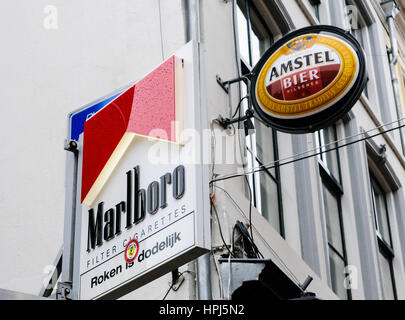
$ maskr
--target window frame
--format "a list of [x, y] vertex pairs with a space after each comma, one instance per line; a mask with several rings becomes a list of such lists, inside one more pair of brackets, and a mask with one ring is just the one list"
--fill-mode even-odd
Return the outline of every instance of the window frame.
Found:
[[[378, 181], [374, 174], [370, 171], [369, 173], [370, 177], [370, 182], [372, 201], [375, 226], [375, 227], [379, 240], [383, 242], [386, 247], [387, 245], [387, 250], [391, 252], [394, 257], [392, 233], [391, 229], [391, 225], [389, 216], [387, 196], [383, 188]], [[378, 214], [383, 214], [378, 211], [375, 196], [376, 193], [380, 193], [383, 198], [385, 212], [383, 213], [387, 221], [388, 227], [388, 233], [389, 239], [385, 239], [383, 235], [379, 225]], [[374, 185], [375, 183], [380, 192], [376, 192]], [[389, 242], [386, 241], [389, 240]]]
[[[315, 137], [320, 154], [318, 156], [319, 164], [323, 169], [340, 189], [342, 194], [343, 194], [342, 178], [341, 169], [340, 154], [339, 149], [333, 150], [327, 150], [328, 148], [323, 146], [329, 143], [326, 143], [322, 134], [322, 131], [328, 129], [324, 129], [316, 132]], [[324, 159], [324, 155], [328, 152], [336, 152], [338, 176], [335, 178], [334, 174], [328, 166], [327, 162]], [[333, 132], [335, 141], [337, 141], [338, 134], [337, 133], [337, 127], [336, 123], [331, 126], [333, 128]], [[337, 143], [333, 144], [335, 145], [328, 146], [332, 148], [337, 147]]]
[[[342, 253], [329, 242], [328, 237], [326, 238], [328, 249], [328, 257], [330, 260], [330, 255], [329, 250], [332, 250], [335, 254], [341, 258], [345, 266], [348, 266], [348, 260], [346, 243], [345, 236], [345, 231], [343, 217], [342, 212], [342, 208], [341, 199], [344, 194], [343, 187], [330, 172], [323, 161], [318, 158], [318, 163], [322, 188], [324, 187], [328, 189], [331, 194], [333, 195], [336, 200], [337, 205], [338, 209], [340, 229], [340, 234], [342, 242]], [[352, 294], [351, 289], [346, 289], [347, 295], [347, 300], [352, 300]], [[338, 161], [339, 175], [341, 175], [340, 164], [340, 159]], [[326, 211], [325, 213], [325, 224], [326, 222]], [[325, 203], [322, 204], [325, 206]], [[325, 199], [322, 200], [325, 201]]]
[[[348, 28], [349, 26], [348, 31], [357, 39], [360, 45], [366, 53], [366, 48], [372, 47], [370, 41], [368, 31], [370, 24], [370, 19], [364, 16], [363, 11], [359, 7], [355, 0], [345, 0], [344, 6], [346, 7], [349, 5], [356, 6], [358, 14], [358, 18], [357, 22], [358, 24], [358, 29], [353, 29], [346, 15], [345, 18]], [[369, 87], [371, 83], [370, 80], [370, 75], [368, 72], [367, 77], [367, 82], [364, 91], [365, 96], [369, 101], [370, 97], [370, 91], [371, 91]], [[374, 68], [373, 70], [372, 69], [374, 75]], [[374, 60], [371, 62], [374, 63]]]
[[[339, 218], [340, 235], [342, 242], [342, 253], [329, 242], [328, 235], [326, 233], [326, 239], [328, 251], [328, 257], [330, 260], [330, 249], [343, 261], [345, 267], [348, 266], [348, 259], [344, 225], [341, 199], [343, 198], [344, 192], [342, 181], [340, 154], [339, 149], [332, 150], [328, 150], [328, 148], [333, 148], [337, 146], [338, 135], [337, 122], [326, 129], [320, 130], [314, 133], [316, 147], [319, 148], [319, 153], [317, 160], [322, 188], [326, 187], [334, 197], [337, 204]], [[336, 156], [337, 177], [333, 171], [332, 173], [332, 168], [329, 168], [324, 155], [328, 152], [334, 152]], [[333, 136], [330, 141], [325, 141], [324, 137], [323, 130], [331, 130]], [[352, 300], [352, 294], [351, 289], [346, 289], [348, 300]], [[325, 200], [322, 192], [323, 206], [325, 211]], [[326, 211], [324, 212], [325, 225], [327, 220]], [[329, 272], [331, 271], [331, 267], [329, 264]], [[324, 147], [327, 143], [329, 147]]]
[[[369, 204], [372, 211], [376, 244], [376, 248], [375, 248], [378, 259], [380, 259], [379, 254], [381, 253], [388, 262], [390, 266], [390, 276], [392, 284], [394, 300], [398, 300], [398, 295], [395, 277], [394, 263], [395, 255], [392, 233], [393, 231], [390, 221], [391, 215], [395, 215], [395, 209], [391, 213], [393, 199], [392, 194], [401, 188], [402, 185], [400, 181], [387, 158], [385, 145], [380, 145], [372, 139], [365, 140], [365, 146], [367, 157], [368, 172]], [[388, 226], [390, 235], [391, 245], [387, 243], [378, 231], [376, 208], [374, 197], [374, 192], [373, 181], [375, 181], [382, 194], [384, 195], [385, 209], [387, 216]], [[378, 260], [380, 283], [382, 286], [382, 293], [384, 296], [383, 285], [385, 277], [382, 272], [380, 261]]]
[[[266, 36], [270, 46], [274, 41], [274, 36], [262, 17], [254, 4], [249, 0], [242, 1], [238, 0], [237, 5], [247, 21], [248, 49], [249, 55], [249, 62], [240, 55], [241, 51], [241, 47], [239, 43], [240, 68], [243, 75], [251, 73], [253, 69], [254, 65], [252, 65], [253, 59], [251, 40], [251, 32], [257, 35], [260, 41], [266, 41]], [[269, 170], [262, 170], [275, 184], [277, 191], [278, 216], [279, 224], [278, 229], [280, 234], [284, 239], [285, 235], [284, 219], [283, 212], [282, 192], [280, 166], [276, 165], [273, 175]], [[259, 158], [256, 146], [256, 132], [254, 134], [247, 136], [245, 140], [247, 152], [249, 169], [260, 167], [267, 165]], [[263, 215], [261, 205], [260, 176], [260, 172], [256, 172], [247, 176], [248, 177], [253, 199], [252, 204], [257, 208], [261, 215]], [[277, 130], [271, 129], [272, 133], [273, 157], [276, 164], [279, 159], [278, 142]], [[260, 32], [260, 28], [254, 26], [258, 23], [265, 29], [266, 35]], [[248, 98], [248, 105], [244, 103], [245, 108], [251, 108], [250, 101]], [[256, 20], [252, 20], [251, 10], [254, 14], [253, 15]], [[243, 80], [244, 84], [247, 86], [247, 80]], [[255, 125], [256, 120], [252, 119], [253, 124]], [[273, 222], [269, 221], [270, 225]]]
[[[377, 178], [376, 174], [371, 170], [369, 170], [369, 178], [371, 199], [372, 205], [371, 207], [373, 211], [375, 235], [377, 240], [377, 254], [381, 253], [386, 260], [388, 261], [390, 269], [390, 276], [392, 284], [394, 300], [398, 300], [397, 288], [396, 287], [395, 274], [393, 264], [393, 260], [395, 257], [392, 234], [392, 230], [390, 221], [387, 197], [387, 193], [381, 185]], [[379, 226], [377, 209], [375, 197], [375, 191], [373, 183], [377, 184], [377, 185], [380, 190], [383, 197], [385, 210], [385, 214], [387, 219], [388, 226], [388, 230], [391, 244], [386, 241], [380, 231]], [[380, 272], [380, 277], [383, 278], [382, 274]], [[380, 262], [377, 263], [380, 265]], [[383, 279], [380, 280], [383, 282]]]
[[320, 6], [322, 2], [321, 0], [308, 0], [309, 3], [313, 9], [315, 17], [320, 21]]
[[390, 274], [391, 282], [393, 290], [394, 300], [398, 300], [397, 290], [396, 285], [394, 268], [393, 264], [393, 260], [395, 257], [393, 252], [385, 242], [379, 237], [377, 237], [378, 245], [378, 250], [381, 255], [386, 259], [389, 264], [390, 270]]

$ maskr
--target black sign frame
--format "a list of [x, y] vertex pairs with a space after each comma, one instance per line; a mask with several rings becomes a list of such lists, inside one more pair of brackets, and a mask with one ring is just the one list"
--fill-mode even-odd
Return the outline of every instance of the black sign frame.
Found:
[[[363, 49], [354, 36], [342, 29], [333, 26], [323, 25], [317, 25], [303, 28], [289, 33], [279, 40], [267, 50], [253, 69], [252, 73], [250, 95], [250, 99], [256, 114], [269, 126], [279, 131], [294, 134], [301, 134], [312, 133], [325, 128], [334, 123], [348, 113], [359, 99], [365, 88], [368, 80], [366, 65], [366, 57]], [[336, 37], [351, 46], [357, 55], [359, 64], [359, 71], [358, 76], [352, 88], [342, 97], [332, 105], [326, 109], [318, 113], [297, 119], [280, 119], [269, 115], [263, 111], [256, 97], [256, 89], [258, 78], [262, 69], [270, 57], [279, 49], [295, 38], [308, 34], [323, 34]]]

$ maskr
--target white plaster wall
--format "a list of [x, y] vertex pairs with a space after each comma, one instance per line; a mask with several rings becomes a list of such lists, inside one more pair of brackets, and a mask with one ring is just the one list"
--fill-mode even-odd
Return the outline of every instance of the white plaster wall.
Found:
[[43, 8], [51, 2], [42, 0], [5, 0], [0, 2], [0, 36], [1, 40], [0, 79], [1, 114], [0, 121], [0, 177], [0, 287], [35, 294], [40, 290], [45, 266], [52, 263], [62, 243], [64, 206], [64, 182], [65, 152], [62, 145], [66, 135], [66, 117], [69, 112], [137, 79], [157, 65], [185, 42], [181, 0], [161, 0], [163, 40], [163, 55], [162, 51], [158, 0], [139, 1], [127, 0], [55, 0], [50, 3], [58, 9], [58, 30], [46, 30], [43, 25], [46, 15]]
[[[67, 113], [141, 77], [186, 42], [181, 0], [160, 0], [161, 21], [159, 15], [159, 0], [55, 0], [51, 2], [58, 10], [58, 30], [46, 30], [42, 24], [46, 16], [43, 11], [50, 2], [43, 0], [3, 0], [0, 4], [0, 36], [2, 47], [0, 65], [0, 91], [2, 116], [0, 120], [0, 177], [0, 287], [35, 294], [40, 290], [44, 267], [52, 263], [62, 243], [63, 229], [65, 155], [63, 144], [66, 134], [66, 119]], [[215, 118], [220, 114], [228, 115], [228, 97], [214, 79], [217, 73], [225, 80], [236, 77], [231, 10], [231, 4], [220, 0], [202, 0], [201, 5], [201, 37], [205, 59], [204, 66], [208, 120]], [[301, 252], [293, 165], [281, 168], [286, 241], [254, 210], [254, 221], [262, 235], [258, 245], [265, 254], [276, 259], [271, 249], [276, 250], [302, 282], [309, 273], [316, 279], [309, 289], [318, 292], [322, 298], [337, 298], [327, 286], [324, 246], [319, 244], [322, 275], [321, 281], [300, 258]], [[354, 219], [347, 164], [343, 163], [342, 170], [345, 192], [342, 203], [345, 219], [346, 243], [351, 244], [356, 241]], [[167, 275], [123, 298], [161, 299], [169, 287], [171, 276]], [[218, 199], [223, 226], [233, 226], [234, 220], [243, 218], [222, 194]], [[322, 241], [321, 209], [317, 193], [319, 189], [317, 171], [312, 167], [312, 183], [318, 243]], [[310, 25], [296, 0], [285, 0], [284, 5], [291, 14], [297, 28]], [[244, 196], [243, 179], [236, 179], [220, 185], [232, 190], [246, 212], [248, 203]], [[171, 293], [168, 298], [191, 298], [194, 293], [193, 281], [195, 274], [185, 274], [186, 281], [177, 293]], [[361, 126], [367, 129], [376, 126], [359, 102], [353, 110]], [[286, 134], [279, 134], [280, 158], [292, 155], [291, 139]], [[387, 153], [392, 165], [400, 180], [405, 182], [405, 170], [389, 147]], [[399, 253], [395, 264], [397, 280], [404, 280], [403, 259]], [[219, 297], [218, 277], [212, 264], [212, 287], [215, 299]], [[359, 264], [357, 243], [348, 250], [349, 261]], [[213, 246], [222, 245], [218, 232], [218, 225], [214, 219], [212, 226], [213, 234]], [[235, 173], [239, 166], [217, 166], [216, 173]], [[363, 298], [361, 283], [359, 291], [352, 295], [356, 298]], [[370, 232], [374, 232], [371, 211], [369, 210]], [[232, 96], [234, 108], [237, 103], [236, 86]], [[398, 236], [394, 234], [394, 245], [400, 245]], [[312, 140], [308, 139], [308, 150], [313, 148]], [[382, 137], [377, 137], [377, 143], [386, 143]], [[405, 294], [402, 288], [399, 292], [402, 298]], [[341, 159], [347, 158], [342, 150]], [[364, 166], [364, 176], [368, 172]]]

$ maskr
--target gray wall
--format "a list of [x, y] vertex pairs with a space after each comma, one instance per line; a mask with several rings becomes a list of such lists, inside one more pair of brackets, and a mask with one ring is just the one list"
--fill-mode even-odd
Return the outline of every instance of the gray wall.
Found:
[[[52, 263], [62, 243], [63, 229], [65, 154], [63, 143], [66, 136], [66, 117], [69, 112], [141, 77], [186, 42], [184, 0], [55, 0], [51, 2], [58, 12], [57, 29], [48, 29], [50, 16], [43, 11], [50, 2], [39, 0], [5, 0], [0, 3], [0, 39], [2, 39], [0, 67], [0, 95], [2, 99], [0, 171], [0, 288], [38, 294], [47, 266]], [[310, 274], [315, 280], [308, 289], [327, 299], [337, 298], [329, 288], [329, 279], [327, 251], [320, 182], [315, 159], [296, 165], [284, 166], [281, 171], [285, 226], [285, 240], [278, 234], [256, 209], [252, 211], [257, 243], [260, 250], [301, 282]], [[367, 183], [367, 158], [363, 144], [341, 153], [342, 177], [345, 192], [342, 201], [347, 226], [345, 235], [349, 261], [359, 269], [359, 288], [352, 296], [357, 299], [381, 297], [373, 220]], [[204, 60], [200, 66], [204, 75], [205, 99], [209, 120], [228, 113], [228, 97], [214, 78], [218, 74], [225, 80], [237, 75], [233, 39], [231, 3], [220, 0], [202, 0], [200, 4], [201, 38]], [[379, 104], [363, 97], [353, 110], [357, 121], [346, 126], [339, 124], [339, 138], [352, 133], [373, 128], [381, 124]], [[297, 28], [317, 23], [306, 0], [287, 0], [282, 2]], [[246, 218], [225, 194], [217, 190], [217, 196], [221, 222], [225, 227], [226, 240], [233, 222]], [[293, 139], [288, 135], [279, 133], [280, 159], [315, 147], [311, 137]], [[169, 274], [123, 298], [162, 299], [169, 286]], [[400, 181], [405, 181], [404, 161], [399, 158], [394, 146], [399, 144], [388, 135], [375, 138], [377, 144], [387, 144], [387, 156]], [[231, 193], [246, 213], [248, 206], [243, 179], [236, 179], [220, 185]], [[399, 297], [405, 297], [403, 250], [397, 249], [394, 265]], [[336, 6], [336, 0], [325, 0], [321, 12], [335, 11], [326, 20], [344, 26], [342, 6]], [[193, 298], [195, 294], [194, 273], [188, 273], [184, 284], [177, 293], [171, 293], [168, 298]], [[393, 218], [394, 248], [401, 248], [404, 228], [401, 212], [396, 212], [399, 224]], [[214, 298], [219, 298], [219, 279], [211, 256], [211, 281]], [[391, 199], [390, 208], [400, 210], [403, 206], [403, 189]], [[212, 220], [213, 246], [222, 245], [218, 232], [218, 222]], [[232, 173], [241, 168], [236, 165], [216, 166], [216, 173]], [[303, 189], [304, 180], [311, 190], [310, 197], [297, 196]], [[382, 25], [377, 25], [378, 39], [384, 39], [384, 33]], [[390, 73], [385, 64], [379, 68], [385, 77]], [[237, 104], [237, 95], [234, 89], [231, 99], [233, 107]], [[380, 100], [391, 99], [391, 93], [386, 93]], [[191, 264], [180, 269], [196, 267]], [[216, 250], [215, 259], [222, 253]]]
[[[0, 36], [2, 40], [0, 66], [0, 93], [1, 101], [0, 134], [2, 138], [0, 142], [0, 216], [0, 287], [35, 294], [40, 290], [45, 266], [52, 263], [62, 243], [64, 206], [64, 180], [65, 152], [62, 144], [66, 136], [66, 119], [69, 112], [141, 77], [174, 51], [185, 43], [184, 23], [181, 0], [160, 0], [160, 17], [158, 0], [139, 1], [125, 0], [114, 1], [102, 0], [58, 0], [52, 1], [8, 0], [0, 2]], [[50, 3], [58, 9], [58, 29], [48, 29], [43, 24], [49, 21], [49, 14], [44, 13], [45, 7]]]

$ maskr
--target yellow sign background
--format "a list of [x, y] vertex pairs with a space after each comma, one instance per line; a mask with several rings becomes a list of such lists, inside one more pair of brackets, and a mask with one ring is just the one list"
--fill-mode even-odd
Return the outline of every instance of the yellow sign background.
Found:
[[267, 91], [265, 82], [267, 74], [274, 64], [281, 56], [290, 54], [297, 51], [288, 48], [287, 44], [280, 48], [276, 53], [271, 56], [262, 69], [259, 75], [256, 87], [256, 94], [257, 100], [264, 111], [272, 115], [282, 117], [294, 117], [301, 116], [316, 112], [330, 105], [341, 97], [347, 90], [355, 80], [357, 72], [358, 65], [356, 56], [353, 50], [345, 43], [333, 37], [322, 35], [310, 34], [298, 37], [288, 43], [310, 36], [313, 38], [300, 50], [306, 50], [316, 44], [321, 44], [333, 49], [339, 54], [341, 61], [341, 69], [338, 75], [330, 85], [321, 91], [310, 97], [296, 101], [283, 101], [273, 98]]

